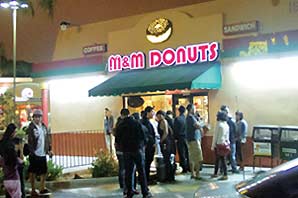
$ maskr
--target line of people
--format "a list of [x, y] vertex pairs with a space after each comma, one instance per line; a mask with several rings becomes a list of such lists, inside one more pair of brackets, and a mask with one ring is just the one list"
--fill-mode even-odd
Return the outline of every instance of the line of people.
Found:
[[[218, 179], [223, 180], [228, 180], [227, 167], [227, 160], [230, 160], [231, 170], [232, 173], [239, 173], [239, 171], [243, 171], [244, 167], [243, 158], [243, 147], [246, 142], [247, 130], [248, 126], [246, 121], [244, 120], [243, 113], [238, 110], [235, 114], [236, 120], [233, 119], [231, 114], [230, 114], [228, 106], [222, 105], [220, 109], [217, 114], [217, 123], [214, 131], [212, 143], [211, 150], [213, 150], [215, 154], [215, 163], [214, 174], [210, 177], [215, 178], [219, 176], [218, 173], [219, 169], [223, 175]], [[237, 159], [239, 162], [241, 168], [237, 169]]]

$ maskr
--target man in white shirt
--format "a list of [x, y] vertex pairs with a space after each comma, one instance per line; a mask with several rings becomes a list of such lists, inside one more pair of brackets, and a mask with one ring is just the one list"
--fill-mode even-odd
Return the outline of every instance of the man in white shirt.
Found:
[[49, 190], [45, 188], [45, 182], [47, 171], [47, 163], [46, 154], [49, 154], [49, 156], [52, 156], [51, 147], [51, 141], [50, 134], [48, 131], [46, 126], [42, 122], [42, 110], [36, 109], [33, 113], [33, 121], [29, 125], [27, 130], [28, 136], [28, 147], [30, 151], [29, 158], [29, 167], [28, 169], [30, 181], [32, 189], [31, 196], [39, 196], [35, 189], [35, 176], [40, 174], [40, 194], [45, 194], [49, 193]]

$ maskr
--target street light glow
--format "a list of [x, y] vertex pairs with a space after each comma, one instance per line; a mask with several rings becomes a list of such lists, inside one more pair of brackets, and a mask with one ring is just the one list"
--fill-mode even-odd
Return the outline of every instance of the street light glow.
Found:
[[12, 1], [8, 2], [10, 3], [6, 2], [2, 2], [0, 3], [0, 7], [5, 8], [5, 9], [9, 8], [13, 10], [15, 10], [21, 8], [27, 8], [29, 7], [27, 3], [19, 3], [18, 1], [14, 0]]
[[9, 4], [11, 7], [15, 6], [19, 6], [19, 3], [17, 1], [13, 0], [14, 1], [10, 1]]
[[15, 0], [12, 0], [8, 2], [10, 3], [5, 2], [1, 2], [0, 5], [3, 8], [9, 8], [12, 10], [13, 28], [13, 94], [14, 110], [13, 108], [14, 116], [14, 120], [12, 121], [15, 121], [16, 115], [16, 113], [15, 113], [17, 109], [16, 108], [16, 33], [17, 15], [17, 10], [20, 8], [28, 8], [28, 5], [25, 3], [21, 3], [21, 6], [19, 2]]
[[0, 2], [0, 6], [3, 8], [5, 8], [5, 9], [10, 7], [9, 3], [3, 2], [1, 4]]

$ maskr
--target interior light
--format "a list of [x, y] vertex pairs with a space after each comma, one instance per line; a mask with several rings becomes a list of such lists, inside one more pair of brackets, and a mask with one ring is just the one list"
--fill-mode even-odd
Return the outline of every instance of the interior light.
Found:
[[3, 8], [9, 8], [10, 4], [9, 6], [9, 3], [3, 2], [1, 4], [0, 2], [0, 6]]
[[298, 89], [298, 77], [297, 79], [298, 67], [296, 66], [298, 59], [298, 57], [284, 57], [282, 58], [267, 59], [259, 60], [247, 61], [243, 61], [235, 63], [232, 67], [232, 76], [236, 82], [247, 88], [258, 90], [271, 89], [279, 89], [284, 88], [288, 89], [291, 88]]

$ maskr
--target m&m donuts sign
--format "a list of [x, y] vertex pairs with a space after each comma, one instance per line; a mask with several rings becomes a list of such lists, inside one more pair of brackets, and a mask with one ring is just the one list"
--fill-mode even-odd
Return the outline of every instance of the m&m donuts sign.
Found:
[[[210, 43], [203, 43], [184, 46], [181, 46], [175, 49], [167, 48], [161, 51], [157, 50], [150, 50], [148, 54], [148, 67], [153, 68], [158, 67], [162, 65], [169, 66], [175, 65], [194, 64], [206, 62], [211, 62], [216, 61], [219, 56], [219, 42], [212, 42]], [[108, 68], [109, 72], [120, 71], [130, 69], [128, 70], [143, 69], [146, 67], [146, 55], [142, 52], [134, 52], [129, 55], [122, 56], [120, 55], [111, 55], [108, 59]]]

